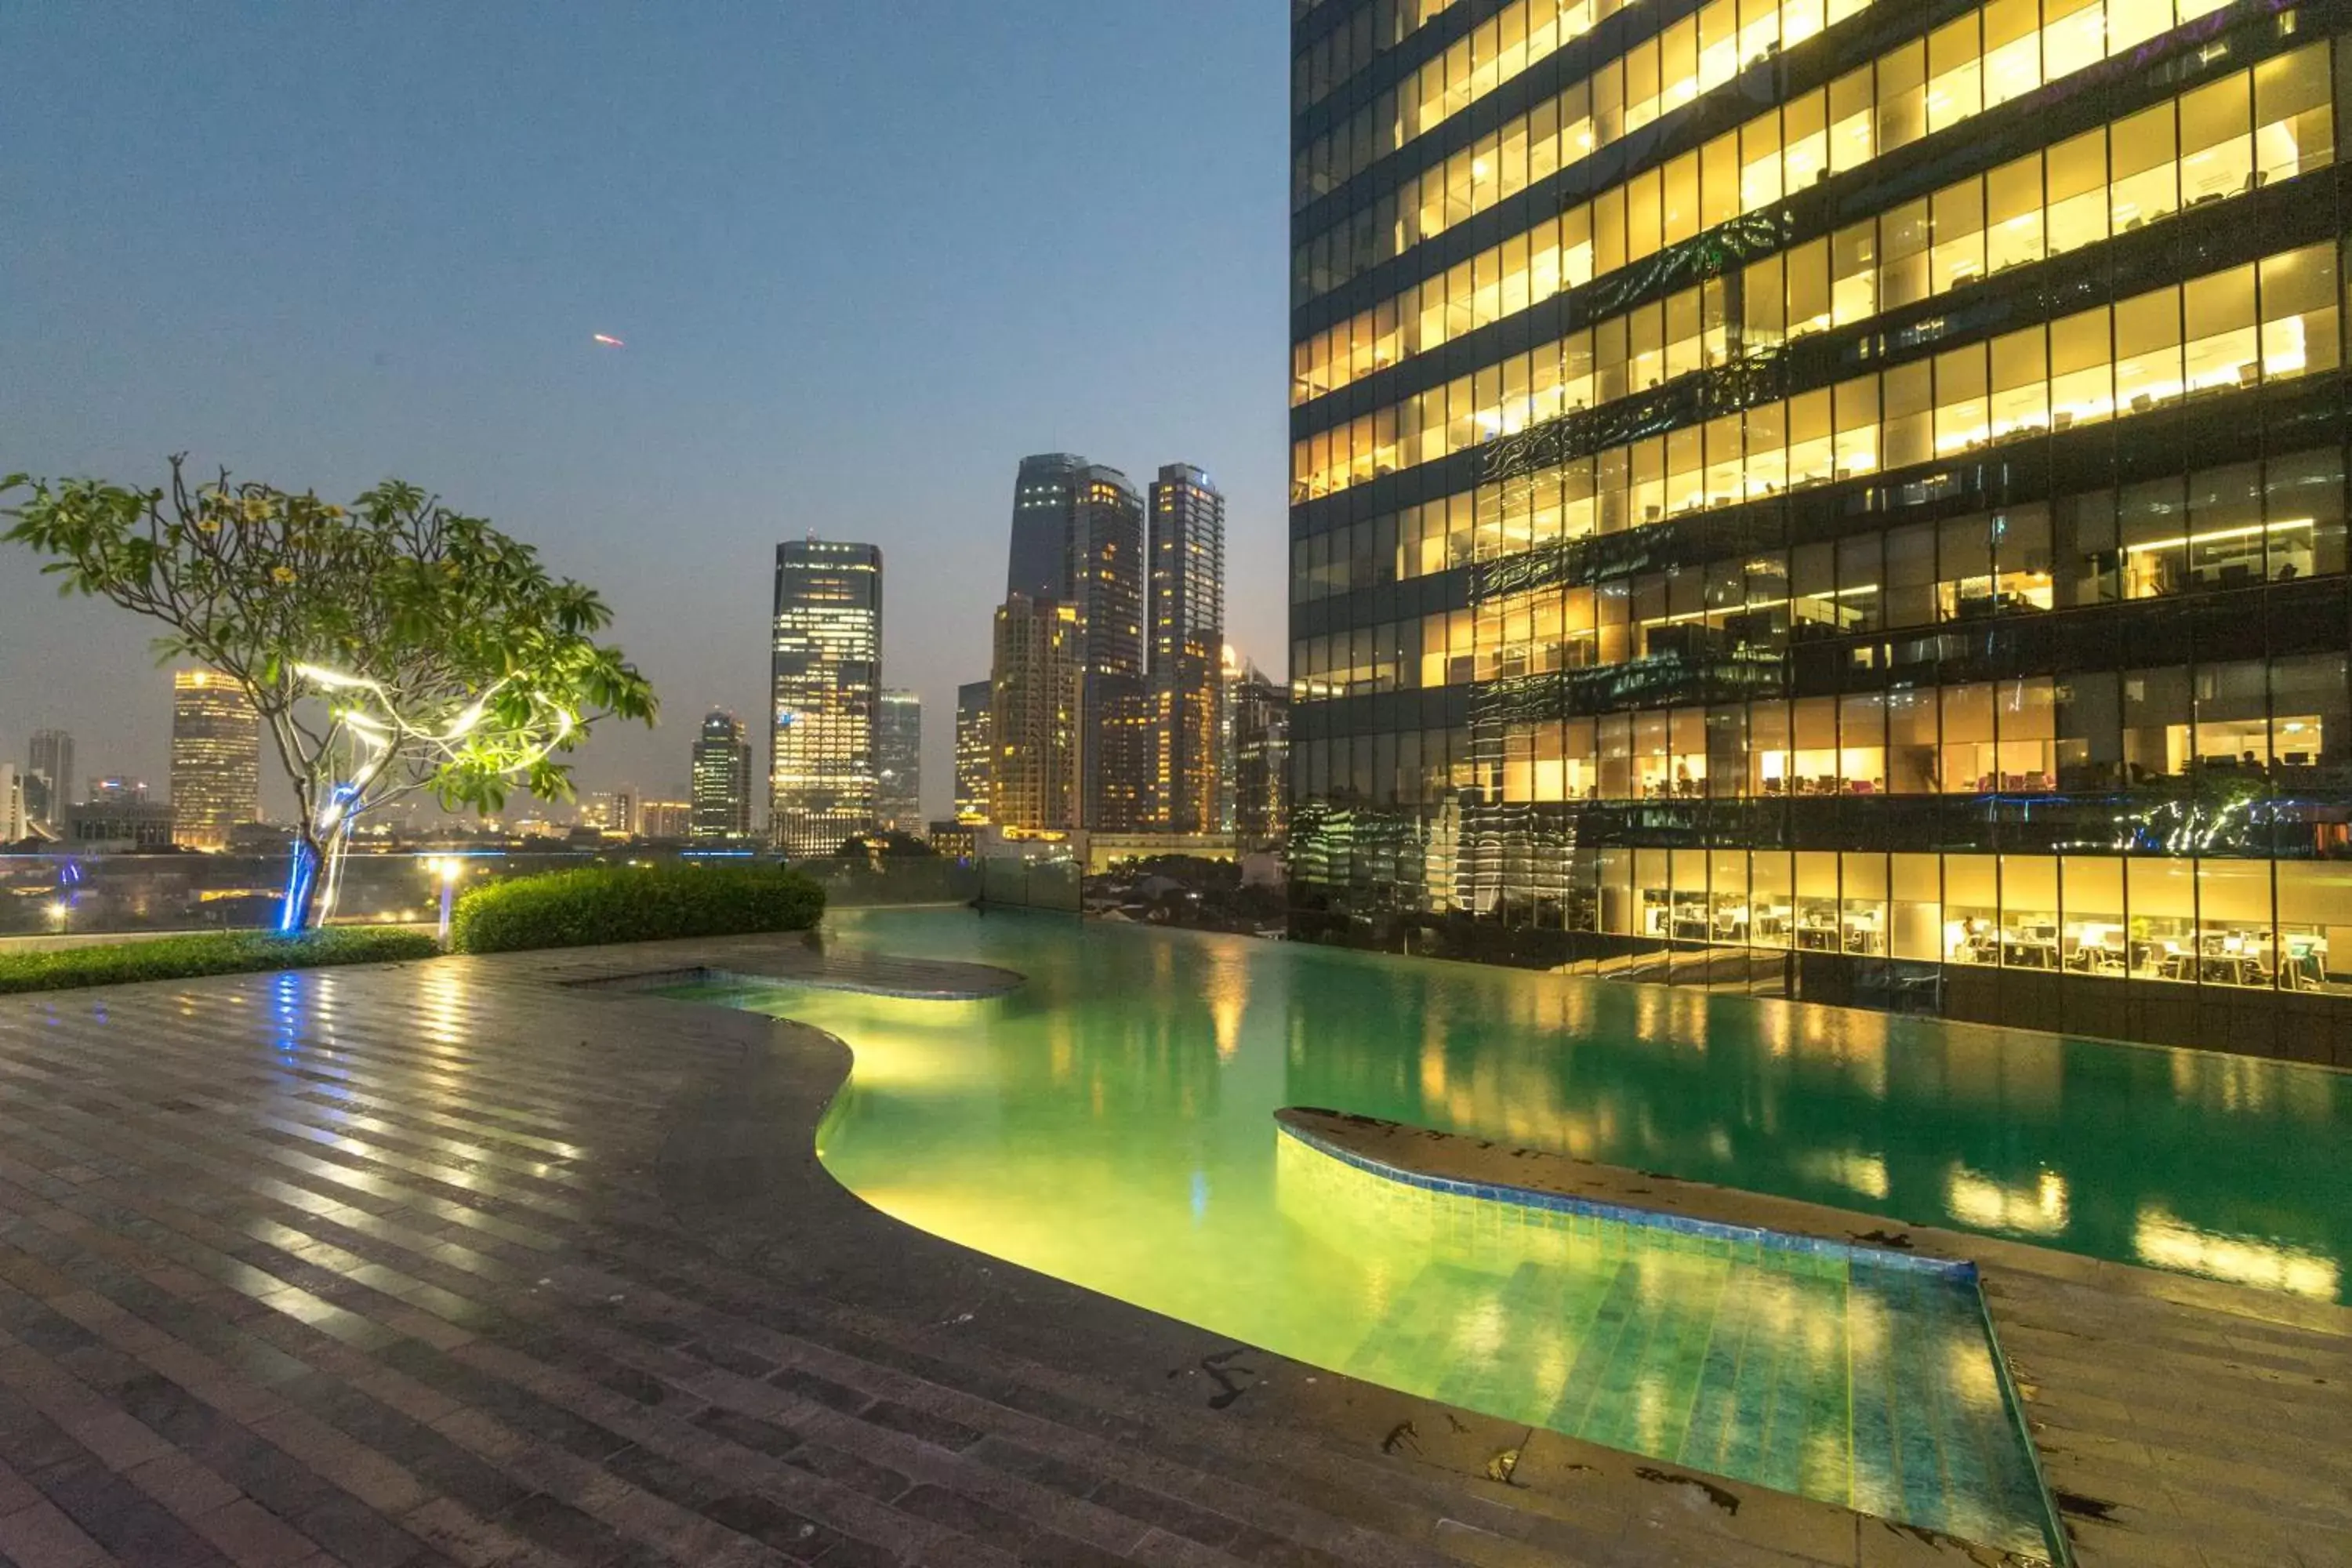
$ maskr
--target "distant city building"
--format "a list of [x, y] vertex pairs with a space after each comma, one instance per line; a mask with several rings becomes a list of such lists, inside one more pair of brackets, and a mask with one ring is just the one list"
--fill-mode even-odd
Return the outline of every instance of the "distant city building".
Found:
[[747, 838], [751, 831], [751, 750], [740, 720], [732, 713], [714, 709], [706, 716], [692, 749], [690, 838], [700, 842]]
[[28, 769], [25, 776], [26, 810], [32, 820], [52, 826], [62, 821], [65, 807], [72, 803], [70, 780], [73, 776], [74, 738], [69, 732], [55, 729], [34, 731], [30, 739]]
[[631, 837], [638, 831], [638, 816], [635, 791], [626, 787], [609, 791], [592, 792], [586, 798], [580, 812], [581, 824], [610, 835]]
[[26, 775], [12, 763], [0, 763], [0, 846], [11, 845], [30, 836], [31, 825], [25, 801], [25, 785]]
[[146, 782], [123, 775], [92, 775], [87, 783], [86, 800], [89, 805], [142, 804], [148, 802], [149, 787]]
[[218, 849], [225, 847], [234, 828], [259, 818], [260, 730], [258, 718], [242, 688], [232, 679], [210, 669], [175, 671], [170, 766], [171, 803], [175, 816], [174, 841], [188, 848]]
[[1219, 832], [1229, 835], [1235, 831], [1235, 754], [1233, 742], [1235, 709], [1235, 692], [1248, 668], [1244, 659], [1229, 643], [1221, 649], [1220, 686], [1221, 693], [1217, 797]]
[[79, 851], [94, 852], [166, 849], [173, 843], [173, 811], [170, 804], [148, 801], [142, 789], [103, 795], [94, 792], [90, 800], [66, 807], [58, 830], [60, 839]]
[[1239, 659], [1234, 677], [1227, 683], [1226, 742], [1233, 758], [1233, 830], [1243, 848], [1280, 841], [1287, 834], [1289, 718], [1290, 694], [1286, 686], [1270, 679], [1253, 664]]
[[1079, 826], [1081, 795], [1084, 641], [1078, 609], [1074, 604], [1015, 593], [995, 614], [991, 721], [991, 821], [1006, 827], [1066, 829]]
[[772, 656], [770, 829], [779, 847], [802, 855], [830, 853], [846, 838], [872, 830], [877, 819], [877, 742], [883, 582], [881, 552], [875, 545], [811, 539], [782, 542], [776, 547]]
[[686, 840], [691, 836], [693, 809], [690, 802], [646, 800], [639, 807], [638, 832], [643, 838], [654, 840]]
[[877, 738], [877, 822], [883, 829], [922, 837], [926, 826], [920, 801], [921, 703], [919, 694], [911, 690], [893, 689], [881, 692]]
[[974, 856], [979, 825], [960, 818], [931, 821], [927, 835], [928, 841], [938, 855], [951, 859], [970, 859]]
[[1157, 832], [1192, 835], [1221, 832], [1220, 760], [1223, 748], [1221, 715], [1224, 581], [1224, 499], [1202, 469], [1185, 463], [1162, 466], [1149, 493], [1149, 596], [1150, 720], [1153, 770], [1150, 826]]
[[954, 801], [956, 820], [968, 824], [985, 823], [989, 818], [991, 808], [992, 682], [984, 680], [959, 685], [954, 744]]
[[1145, 683], [1143, 505], [1133, 485], [1121, 471], [1067, 454], [1045, 454], [1023, 459], [1018, 471], [1008, 564], [1007, 594], [1075, 606], [1083, 636], [1081, 706], [1088, 727], [1080, 742], [1084, 824], [1117, 830], [1136, 830], [1147, 825], [1152, 784], [1150, 751], [1106, 742], [1101, 727], [1111, 724], [1123, 740], [1150, 700]]

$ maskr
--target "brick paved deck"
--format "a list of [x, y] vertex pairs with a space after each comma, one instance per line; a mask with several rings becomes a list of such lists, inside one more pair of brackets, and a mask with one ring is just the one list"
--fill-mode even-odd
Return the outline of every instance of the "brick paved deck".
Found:
[[1527, 1430], [1300, 1367], [896, 1226], [833, 1184], [810, 1152], [814, 1121], [848, 1066], [845, 1049], [814, 1031], [748, 1015], [559, 983], [698, 965], [770, 971], [826, 963], [800, 943], [736, 942], [229, 978], [0, 999], [0, 1567], [231, 1563], [246, 1568], [510, 1563], [1137, 1564], [1671, 1564], [1726, 1568], [1968, 1563], [1970, 1557], [1834, 1509], [1750, 1490], [1737, 1511], [1627, 1456], [1548, 1441], [1543, 1467], [1497, 1462], [1528, 1444]]

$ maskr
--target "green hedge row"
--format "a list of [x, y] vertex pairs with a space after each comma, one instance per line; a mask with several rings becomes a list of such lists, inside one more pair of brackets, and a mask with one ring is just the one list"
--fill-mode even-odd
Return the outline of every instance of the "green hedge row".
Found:
[[298, 936], [251, 931], [183, 936], [23, 952], [0, 953], [0, 994], [103, 985], [121, 983], [432, 957], [439, 951], [432, 935], [419, 931], [365, 927], [334, 927]]
[[681, 864], [655, 867], [593, 867], [490, 883], [463, 894], [452, 913], [452, 950], [475, 953], [691, 937], [798, 931], [813, 928], [823, 916], [826, 898], [822, 888], [806, 875], [769, 865]]

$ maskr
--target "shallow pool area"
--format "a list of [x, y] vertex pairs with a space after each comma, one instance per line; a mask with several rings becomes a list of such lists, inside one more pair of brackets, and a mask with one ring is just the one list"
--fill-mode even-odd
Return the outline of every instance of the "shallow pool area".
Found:
[[1285, 1144], [1271, 1113], [1301, 1103], [1489, 1137], [1617, 1164], [2336, 1300], [2342, 1293], [2352, 1202], [2335, 1177], [2351, 1155], [2352, 1080], [2315, 1069], [1317, 948], [1019, 916], [938, 910], [843, 914], [828, 929], [841, 949], [999, 964], [1029, 980], [990, 1002], [930, 1002], [763, 983], [694, 984], [673, 993], [800, 1019], [846, 1040], [856, 1066], [819, 1134], [826, 1168], [876, 1208], [962, 1244], [1307, 1363], [1476, 1409], [2022, 1552], [2041, 1550], [2041, 1507], [1970, 1292], [1916, 1272], [1685, 1245], [1633, 1226], [1561, 1223], [1475, 1204], [1469, 1213]]

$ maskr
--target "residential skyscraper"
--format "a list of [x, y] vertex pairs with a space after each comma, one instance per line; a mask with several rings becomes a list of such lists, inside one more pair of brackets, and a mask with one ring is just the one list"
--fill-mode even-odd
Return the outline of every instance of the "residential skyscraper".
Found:
[[690, 783], [692, 812], [689, 837], [698, 842], [747, 839], [751, 832], [751, 749], [742, 722], [732, 713], [716, 708], [707, 714], [692, 749]]
[[1220, 831], [1219, 782], [1223, 744], [1221, 663], [1223, 649], [1224, 500], [1204, 471], [1190, 464], [1162, 466], [1149, 492], [1149, 576], [1150, 679], [1154, 759], [1150, 825], [1156, 831], [1192, 835]]
[[989, 821], [992, 808], [992, 681], [984, 680], [959, 685], [954, 746], [955, 768], [955, 817], [961, 823], [978, 824]]
[[880, 695], [877, 740], [877, 822], [884, 829], [914, 837], [921, 837], [926, 825], [921, 807], [921, 707], [919, 695], [913, 690], [886, 689]]
[[30, 737], [28, 768], [25, 777], [26, 809], [29, 818], [53, 828], [63, 822], [65, 807], [73, 803], [71, 788], [74, 761], [74, 738], [69, 732], [55, 729], [36, 731]]
[[1065, 829], [1079, 826], [1083, 767], [1084, 636], [1077, 605], [1014, 593], [995, 614], [991, 729], [992, 751], [990, 819], [1002, 826]]
[[226, 847], [233, 829], [259, 818], [260, 730], [258, 717], [239, 683], [208, 668], [175, 671], [170, 761], [171, 804], [174, 814], [174, 842], [188, 848], [218, 849]]
[[1293, 934], [2003, 1024], [2260, 1053], [2352, 1050], [2352, 899], [2338, 825], [2352, 809], [2343, 330], [2347, 178], [2336, 100], [2352, 53], [2346, 12], [2185, 0], [2007, 0], [1974, 9], [1879, 0], [1776, 0], [1640, 9], [1537, 7], [1523, 37], [1489, 8], [1326, 0], [1293, 9], [1292, 539]]
[[1145, 680], [1143, 504], [1125, 473], [1068, 454], [1048, 454], [1024, 458], [1018, 471], [1008, 570], [1008, 594], [1075, 605], [1084, 635], [1083, 705], [1088, 729], [1083, 743], [1081, 799], [1087, 825], [1122, 832], [1143, 829], [1150, 818], [1153, 758], [1149, 745], [1129, 742], [1148, 726], [1150, 694]]
[[772, 669], [771, 831], [778, 846], [796, 855], [829, 854], [846, 838], [869, 831], [877, 825], [883, 580], [881, 552], [874, 545], [811, 538], [782, 543], [776, 547]]

